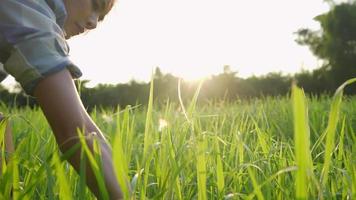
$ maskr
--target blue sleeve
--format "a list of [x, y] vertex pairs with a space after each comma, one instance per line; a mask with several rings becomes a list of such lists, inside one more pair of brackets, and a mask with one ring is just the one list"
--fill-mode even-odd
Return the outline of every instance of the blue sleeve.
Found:
[[33, 91], [38, 82], [48, 75], [54, 73], [63, 69], [68, 68], [74, 78], [80, 77], [82, 73], [79, 68], [72, 63], [69, 58], [69, 49], [64, 37], [64, 33], [56, 22], [56, 16], [48, 6], [44, 0], [28, 1], [1, 0], [0, 7], [0, 34], [7, 44], [9, 56], [4, 64], [5, 71], [12, 75], [22, 86], [28, 94], [32, 94]]

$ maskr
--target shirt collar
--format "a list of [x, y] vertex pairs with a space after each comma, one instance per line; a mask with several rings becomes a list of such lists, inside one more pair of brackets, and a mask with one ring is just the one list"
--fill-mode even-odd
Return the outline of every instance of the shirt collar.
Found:
[[64, 2], [63, 0], [45, 0], [49, 6], [53, 11], [56, 17], [56, 23], [63, 29], [65, 21], [67, 17], [67, 13]]

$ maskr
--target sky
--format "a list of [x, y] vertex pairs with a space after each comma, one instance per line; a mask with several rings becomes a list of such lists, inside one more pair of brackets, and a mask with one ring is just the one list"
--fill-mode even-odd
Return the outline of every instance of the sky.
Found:
[[[295, 73], [302, 69], [311, 70], [321, 66], [321, 61], [314, 57], [307, 46], [300, 46], [295, 41], [296, 37], [295, 32], [300, 28], [319, 29], [319, 24], [313, 20], [314, 17], [328, 11], [329, 5], [320, 0], [208, 0], [119, 0], [112, 11], [96, 29], [68, 40], [70, 51], [71, 60], [80, 67], [84, 75], [82, 79], [91, 80], [90, 85], [101, 83], [124, 83], [134, 79], [138, 81], [148, 81], [155, 67], [159, 67], [163, 73], [170, 73], [188, 80], [194, 80], [221, 73], [224, 65], [229, 65], [233, 71], [237, 71], [240, 77], [247, 77], [253, 75], [262, 75], [270, 72]], [[12, 83], [14, 79], [8, 78], [5, 83]]]

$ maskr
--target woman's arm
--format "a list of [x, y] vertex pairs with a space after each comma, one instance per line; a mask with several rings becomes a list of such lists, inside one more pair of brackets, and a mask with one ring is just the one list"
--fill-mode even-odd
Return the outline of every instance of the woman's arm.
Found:
[[[91, 119], [81, 102], [70, 73], [66, 69], [51, 75], [39, 82], [34, 91], [34, 94], [50, 125], [54, 133], [57, 142], [62, 152], [69, 150], [73, 145], [79, 142], [77, 131], [77, 127], [85, 131], [85, 135], [94, 132], [96, 133], [96, 137], [100, 140], [101, 148], [103, 170], [106, 187], [109, 193], [110, 199], [122, 199], [123, 195], [116, 178], [113, 166], [111, 151], [103, 135], [99, 129]], [[92, 170], [88, 166], [86, 181], [91, 191], [100, 199], [100, 193], [98, 185]], [[77, 150], [75, 154], [68, 160], [79, 173], [80, 161], [80, 150]], [[92, 151], [92, 137], [86, 137], [87, 142]]]

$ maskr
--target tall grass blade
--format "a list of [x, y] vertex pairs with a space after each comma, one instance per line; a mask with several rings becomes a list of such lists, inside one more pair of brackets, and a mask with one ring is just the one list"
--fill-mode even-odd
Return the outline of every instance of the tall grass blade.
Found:
[[247, 167], [248, 173], [251, 179], [253, 187], [254, 187], [254, 192], [256, 195], [258, 200], [264, 200], [264, 198], [262, 192], [260, 188], [260, 186], [259, 186], [254, 173], [252, 169], [250, 168], [252, 167], [248, 167], [248, 169]]
[[181, 79], [179, 79], [178, 84], [178, 96], [181, 108], [185, 117], [189, 123], [192, 123], [193, 112], [195, 111], [196, 105], [200, 91], [204, 82], [204, 80], [200, 81], [198, 86], [190, 103], [187, 110], [186, 110], [182, 99], [181, 88]]
[[207, 142], [206, 137], [203, 135], [199, 137], [196, 146], [197, 144], [197, 149], [196, 147], [197, 153], [196, 158], [196, 162], [198, 185], [198, 200], [206, 200], [207, 198], [207, 190], [206, 185], [207, 173], [206, 164], [207, 160], [206, 156]]
[[141, 192], [140, 199], [146, 199], [146, 190], [148, 179], [150, 165], [152, 157], [151, 155], [152, 155], [151, 149], [153, 142], [153, 137], [151, 134], [152, 119], [153, 101], [154, 76], [152, 72], [151, 79], [149, 98], [146, 116], [145, 126], [144, 137], [144, 149], [143, 154], [144, 158], [144, 162], [143, 166], [145, 166], [143, 173], [144, 175], [144, 183], [141, 188]]
[[4, 158], [6, 157], [5, 146], [5, 135], [7, 123], [7, 119], [6, 118], [0, 121], [0, 176], [5, 173], [6, 167], [6, 163]]
[[144, 153], [143, 151], [144, 156], [147, 156], [148, 154], [149, 148], [151, 147], [152, 143], [152, 138], [150, 135], [150, 133], [151, 129], [150, 129], [152, 121], [153, 100], [153, 92], [154, 84], [153, 75], [152, 75], [150, 87], [149, 99], [148, 104], [146, 116], [145, 128], [144, 135]]
[[13, 183], [12, 187], [13, 193], [13, 199], [19, 199], [20, 190], [20, 186], [19, 184], [20, 180], [19, 176], [18, 161], [16, 156], [14, 156], [11, 158], [12, 168], [12, 174], [13, 178], [12, 183]]
[[129, 199], [130, 193], [129, 185], [128, 172], [128, 168], [126, 158], [126, 156], [123, 150], [123, 143], [120, 136], [118, 135], [121, 133], [117, 133], [114, 140], [113, 149], [113, 161], [116, 172], [117, 179], [121, 187], [124, 194], [124, 199]]
[[219, 141], [218, 136], [215, 136], [215, 142], [216, 160], [216, 165], [217, 183], [219, 195], [222, 195], [224, 191], [224, 185], [225, 187], [224, 178], [224, 171], [223, 164], [220, 151], [219, 145]]
[[54, 153], [53, 158], [53, 162], [55, 169], [56, 174], [59, 188], [59, 199], [65, 200], [69, 200], [73, 199], [71, 193], [70, 185], [66, 177], [67, 177], [65, 172], [63, 169], [62, 162], [61, 162], [57, 153]]
[[103, 199], [108, 199], [109, 197], [105, 184], [101, 166], [101, 162], [95, 158], [101, 157], [100, 156], [100, 148], [97, 141], [95, 137], [91, 140], [93, 143], [93, 151], [92, 153], [88, 146], [86, 139], [82, 132], [78, 129], [78, 133], [81, 146], [84, 150], [86, 156], [87, 156], [91, 169], [93, 172], [98, 184], [99, 190]]
[[331, 163], [331, 159], [334, 148], [336, 130], [339, 118], [340, 109], [341, 101], [342, 103], [343, 92], [344, 88], [348, 85], [354, 82], [356, 82], [356, 78], [354, 78], [347, 81], [340, 86], [336, 91], [334, 95], [329, 115], [328, 125], [326, 129], [326, 135], [325, 150], [324, 163], [322, 173], [322, 184], [324, 188], [326, 184], [327, 183], [329, 170]]
[[292, 89], [293, 116], [294, 120], [294, 132], [295, 152], [295, 156], [296, 162], [298, 169], [296, 175], [295, 185], [296, 195], [296, 199], [308, 199], [308, 188], [309, 184], [308, 179], [308, 174], [312, 173], [312, 164], [310, 150], [309, 148], [310, 144], [310, 136], [308, 122], [308, 116], [305, 96], [303, 90], [299, 88], [293, 84]]
[[207, 199], [207, 190], [206, 185], [207, 173], [206, 164], [207, 160], [206, 156], [207, 144], [207, 140], [205, 136], [202, 132], [198, 119], [194, 118], [194, 114], [196, 107], [197, 100], [200, 92], [200, 90], [203, 84], [203, 79], [199, 84], [193, 97], [188, 107], [188, 110], [186, 110], [181, 96], [181, 80], [179, 80], [178, 85], [178, 94], [181, 107], [185, 117], [188, 122], [190, 126], [191, 136], [194, 140], [192, 141], [195, 143], [195, 147], [196, 167], [197, 172], [198, 190], [198, 199], [203, 200]]
[[81, 154], [80, 155], [81, 162], [80, 163], [79, 179], [78, 196], [79, 199], [84, 199], [85, 197], [86, 181], [86, 172], [87, 164], [86, 166], [87, 161], [84, 150], [82, 147], [80, 150]]
[[178, 96], [180, 105], [183, 113], [187, 121], [190, 123], [190, 117], [188, 115], [186, 110], [182, 99], [181, 88], [181, 81], [183, 80], [179, 79], [178, 82]]

